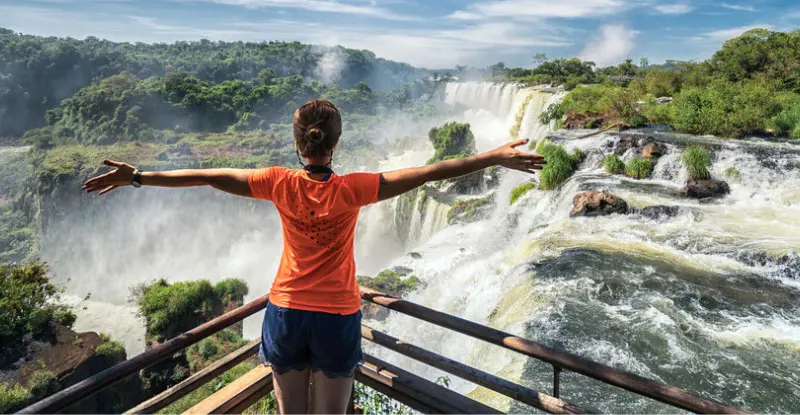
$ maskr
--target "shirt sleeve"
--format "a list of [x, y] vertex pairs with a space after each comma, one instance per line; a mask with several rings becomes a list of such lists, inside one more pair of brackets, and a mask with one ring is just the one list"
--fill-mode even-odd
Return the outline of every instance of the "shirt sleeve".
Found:
[[360, 206], [364, 206], [378, 202], [378, 193], [380, 185], [380, 173], [352, 173], [347, 175], [347, 182], [356, 198], [356, 203]]
[[275, 167], [270, 167], [268, 168], [256, 169], [251, 172], [248, 178], [248, 183], [253, 197], [257, 199], [268, 200], [272, 200], [272, 193], [278, 171]]

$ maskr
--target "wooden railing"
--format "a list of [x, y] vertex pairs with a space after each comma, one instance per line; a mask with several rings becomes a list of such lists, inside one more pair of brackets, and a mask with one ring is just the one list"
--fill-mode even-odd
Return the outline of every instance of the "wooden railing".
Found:
[[[591, 413], [591, 403], [581, 406], [561, 400], [559, 396], [561, 371], [568, 370], [676, 407], [698, 413], [747, 413], [740, 409], [714, 401], [666, 384], [648, 379], [482, 325], [450, 315], [361, 286], [362, 299], [390, 309], [549, 363], [553, 368], [553, 393], [548, 395], [498, 377], [362, 325], [362, 338], [536, 408], [552, 413]], [[23, 409], [19, 413], [55, 413], [159, 362], [168, 359], [175, 353], [266, 308], [269, 296], [264, 296], [204, 324], [141, 354], [103, 371]], [[422, 412], [436, 413], [463, 412], [489, 413], [498, 411], [435, 384], [368, 354], [356, 373], [356, 381], [366, 385]], [[257, 352], [260, 342], [255, 340], [169, 389], [131, 409], [125, 413], [153, 413], [176, 401]], [[213, 407], [223, 412], [239, 412], [271, 391], [271, 385], [264, 385], [266, 373], [248, 383], [249, 393], [238, 394], [235, 402], [229, 401]]]

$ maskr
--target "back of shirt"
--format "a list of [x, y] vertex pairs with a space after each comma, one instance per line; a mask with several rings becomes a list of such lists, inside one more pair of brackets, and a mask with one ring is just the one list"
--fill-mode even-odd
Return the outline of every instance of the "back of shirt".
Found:
[[377, 202], [380, 173], [353, 173], [343, 176], [333, 175], [325, 182], [313, 180], [305, 170], [296, 170], [279, 167], [272, 167], [253, 171], [248, 180], [254, 198], [273, 201], [282, 220], [284, 246], [281, 263], [270, 293], [270, 301], [280, 307], [345, 315], [356, 313], [360, 308], [360, 296], [355, 272], [354, 247], [355, 228], [360, 208], [366, 205]]

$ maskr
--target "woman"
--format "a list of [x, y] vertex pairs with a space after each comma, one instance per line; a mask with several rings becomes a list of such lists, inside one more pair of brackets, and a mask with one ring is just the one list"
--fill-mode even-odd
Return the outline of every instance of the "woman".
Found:
[[321, 100], [312, 100], [298, 109], [294, 115], [293, 130], [297, 152], [305, 161], [303, 170], [274, 167], [259, 169], [214, 169], [143, 172], [128, 164], [107, 160], [104, 164], [116, 168], [110, 172], [87, 181], [82, 190], [104, 194], [126, 185], [171, 187], [208, 186], [233, 194], [274, 202], [282, 222], [284, 247], [280, 266], [272, 287], [263, 325], [261, 356], [273, 369], [276, 395], [280, 413], [346, 413], [356, 365], [362, 360], [360, 332], [360, 296], [356, 279], [353, 246], [356, 221], [361, 207], [397, 196], [429, 182], [459, 177], [496, 165], [531, 173], [542, 168], [543, 157], [516, 150], [528, 140], [520, 140], [479, 155], [417, 167], [382, 173], [354, 173], [338, 176], [329, 168], [342, 131], [341, 115], [333, 103]]

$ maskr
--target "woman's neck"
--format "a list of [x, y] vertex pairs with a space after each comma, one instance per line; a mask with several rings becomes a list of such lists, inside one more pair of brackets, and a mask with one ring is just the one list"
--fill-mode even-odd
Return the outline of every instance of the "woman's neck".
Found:
[[326, 166], [331, 163], [331, 157], [329, 156], [325, 156], [323, 157], [308, 157], [304, 159], [306, 165], [311, 165]]

